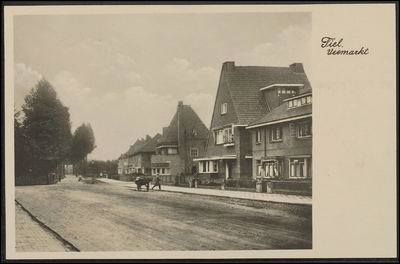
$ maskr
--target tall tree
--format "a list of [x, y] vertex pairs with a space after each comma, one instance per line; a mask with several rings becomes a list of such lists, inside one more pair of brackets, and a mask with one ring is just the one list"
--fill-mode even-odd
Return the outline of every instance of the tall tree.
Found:
[[82, 174], [86, 174], [86, 169], [87, 155], [93, 151], [95, 147], [95, 139], [93, 131], [91, 126], [88, 122], [87, 124], [84, 123], [75, 130], [72, 142], [71, 155], [71, 159], [76, 162], [80, 162], [81, 172]]
[[24, 128], [22, 124], [21, 111], [14, 110], [14, 142], [15, 164], [15, 175], [18, 177], [26, 177], [26, 173], [32, 168], [33, 162], [32, 158], [30, 154], [30, 150], [32, 147], [32, 142], [29, 138], [25, 136]]
[[47, 173], [54, 171], [57, 165], [66, 158], [69, 153], [72, 139], [71, 127], [69, 109], [61, 103], [53, 86], [45, 79], [41, 79], [37, 84], [25, 98], [25, 103], [22, 107], [25, 118], [22, 123], [23, 134], [30, 142], [29, 147], [30, 159], [34, 161], [36, 172]]

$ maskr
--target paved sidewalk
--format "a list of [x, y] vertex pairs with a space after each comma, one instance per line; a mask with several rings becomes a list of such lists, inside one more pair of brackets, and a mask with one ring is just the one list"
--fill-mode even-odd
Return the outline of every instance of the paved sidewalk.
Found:
[[63, 243], [59, 240], [52, 234], [41, 226], [26, 212], [17, 204], [15, 204], [15, 221], [16, 235], [15, 239], [16, 241], [15, 248], [16, 252], [62, 252], [71, 251], [64, 247]]
[[[312, 205], [312, 198], [308, 196], [285, 195], [283, 194], [272, 194], [252, 192], [238, 191], [224, 190], [216, 189], [194, 188], [182, 187], [166, 185], [162, 185], [162, 191], [193, 194], [214, 196], [234, 198], [241, 199], [262, 201], [271, 202], [285, 203], [292, 204], [297, 204]], [[120, 181], [111, 179], [99, 178], [100, 181], [112, 184], [120, 185], [129, 188], [136, 189], [136, 184], [129, 182]], [[158, 187], [153, 190], [158, 192]]]

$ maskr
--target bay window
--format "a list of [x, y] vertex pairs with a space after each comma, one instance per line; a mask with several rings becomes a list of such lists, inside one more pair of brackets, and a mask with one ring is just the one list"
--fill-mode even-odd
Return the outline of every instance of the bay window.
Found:
[[200, 173], [213, 173], [218, 172], [218, 161], [214, 160], [216, 161], [201, 161], [200, 164]]
[[268, 177], [274, 177], [281, 176], [282, 174], [282, 161], [272, 161], [270, 162], [265, 162], [264, 164], [265, 176]]
[[290, 171], [289, 176], [291, 178], [302, 178], [311, 177], [311, 159], [309, 158], [290, 158], [289, 171]]

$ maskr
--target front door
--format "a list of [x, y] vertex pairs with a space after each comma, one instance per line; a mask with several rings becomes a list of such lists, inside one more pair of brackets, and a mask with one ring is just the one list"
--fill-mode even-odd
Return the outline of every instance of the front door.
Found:
[[232, 162], [230, 160], [226, 160], [225, 162], [226, 166], [226, 179], [228, 179], [232, 178]]
[[198, 173], [198, 170], [196, 165], [192, 165], [191, 170], [192, 175], [194, 175]]

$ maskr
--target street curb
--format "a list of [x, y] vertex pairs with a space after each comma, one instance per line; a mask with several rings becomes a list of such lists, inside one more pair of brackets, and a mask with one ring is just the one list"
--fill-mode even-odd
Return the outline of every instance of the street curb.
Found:
[[[251, 198], [239, 197], [235, 197], [224, 195], [205, 194], [197, 193], [186, 192], [182, 191], [167, 190], [163, 189], [165, 190], [156, 190], [159, 191], [175, 193], [187, 194], [194, 195], [207, 196], [218, 197], [234, 199], [245, 200], [255, 201], [262, 202], [270, 203], [285, 204], [295, 205], [306, 206], [312, 206], [312, 204], [306, 203], [301, 203], [282, 201], [272, 201], [255, 199]], [[134, 189], [134, 187], [128, 186], [123, 186], [129, 189]]]
[[71, 252], [80, 252], [80, 250], [73, 245], [73, 244], [66, 240], [56, 232], [52, 229], [39, 220], [33, 215], [20, 203], [15, 199], [16, 206], [20, 207], [21, 209], [29, 215], [31, 219], [40, 225], [45, 231], [49, 232], [53, 235], [54, 235], [56, 239], [60, 240], [64, 246], [65, 247]]
[[312, 206], [312, 204], [304, 203], [287, 202], [283, 201], [271, 201], [255, 199], [242, 197], [235, 197], [222, 195], [204, 194], [197, 193], [193, 193], [178, 191], [164, 190], [160, 190], [166, 192], [170, 192], [186, 194], [198, 195], [205, 196], [219, 197], [226, 198], [244, 200], [256, 201], [261, 202], [272, 203], [287, 204], [305, 206]]

